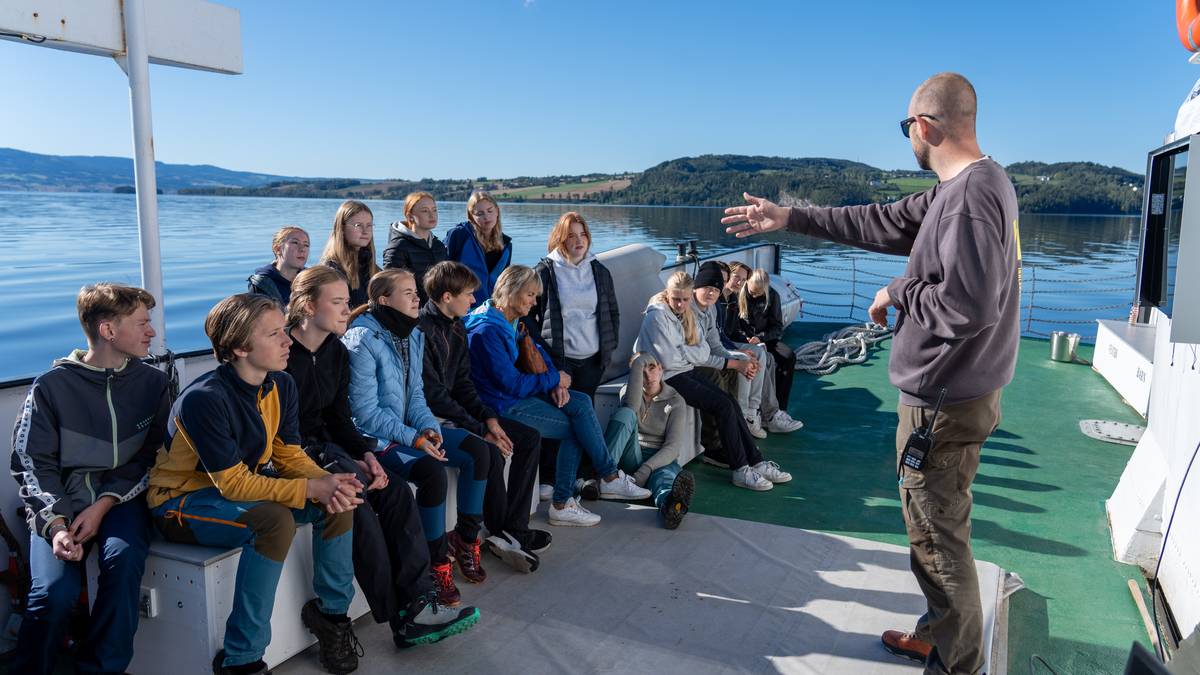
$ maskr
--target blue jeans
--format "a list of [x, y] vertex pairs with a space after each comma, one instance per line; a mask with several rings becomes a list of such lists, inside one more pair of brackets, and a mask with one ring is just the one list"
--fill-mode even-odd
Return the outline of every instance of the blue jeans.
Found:
[[[647, 459], [657, 453], [659, 449], [640, 446], [638, 439], [636, 414], [629, 407], [623, 407], [614, 412], [605, 431], [605, 441], [613, 460], [621, 470], [630, 475], [634, 475]], [[675, 479], [682, 469], [676, 460], [651, 472], [643, 487], [651, 491], [651, 498], [656, 506], [661, 506], [663, 500], [670, 492]]]
[[285, 558], [294, 536], [297, 523], [312, 523], [313, 583], [322, 613], [346, 614], [353, 598], [352, 512], [329, 514], [319, 505], [308, 503], [301, 509], [291, 509], [274, 501], [234, 502], [222, 497], [216, 488], [207, 488], [167, 501], [152, 511], [158, 525], [168, 539], [185, 543], [242, 548], [235, 584], [233, 606], [227, 621], [224, 640], [225, 666], [251, 663], [261, 659], [271, 639], [270, 622], [277, 587]]
[[87, 634], [75, 661], [80, 672], [123, 672], [133, 656], [133, 640], [138, 624], [140, 587], [149, 545], [150, 523], [144, 496], [112, 507], [100, 523], [96, 537], [88, 542], [84, 560], [73, 562], [60, 560], [54, 557], [51, 545], [41, 536], [31, 533], [29, 553], [31, 587], [15, 650], [9, 668], [12, 673], [51, 673], [61, 648], [69, 617], [79, 598], [86, 572], [86, 558], [94, 544], [99, 546], [99, 577]]
[[572, 390], [567, 403], [561, 409], [539, 396], [526, 398], [511, 406], [504, 416], [538, 429], [543, 437], [562, 441], [560, 445], [555, 470], [556, 478], [552, 500], [556, 504], [563, 504], [573, 495], [575, 478], [583, 452], [587, 452], [595, 468], [597, 475], [603, 477], [611, 475], [617, 471], [616, 465], [609, 453], [590, 398], [586, 395]]
[[[418, 486], [418, 506], [427, 541], [436, 541], [445, 534], [445, 465], [458, 468], [457, 494], [458, 524], [456, 528], [466, 541], [477, 539], [482, 522], [483, 505], [490, 464], [490, 450], [484, 440], [462, 429], [444, 426], [440, 430], [443, 440], [446, 462], [438, 462], [422, 450], [394, 443], [377, 456], [383, 466]], [[444, 552], [431, 551], [435, 564], [444, 558]]]

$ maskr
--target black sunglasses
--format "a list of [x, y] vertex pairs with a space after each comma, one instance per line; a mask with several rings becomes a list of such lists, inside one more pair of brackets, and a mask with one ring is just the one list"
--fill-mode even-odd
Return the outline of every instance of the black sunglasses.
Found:
[[935, 116], [927, 114], [918, 114], [918, 115], [906, 118], [899, 123], [902, 134], [906, 138], [910, 138], [910, 126], [915, 123], [918, 117], [923, 117], [931, 120], [938, 121]]

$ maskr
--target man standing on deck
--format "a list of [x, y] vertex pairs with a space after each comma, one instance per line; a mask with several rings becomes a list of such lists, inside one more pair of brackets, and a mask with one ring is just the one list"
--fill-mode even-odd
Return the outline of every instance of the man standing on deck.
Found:
[[940, 73], [923, 82], [913, 95], [901, 130], [910, 140], [919, 166], [938, 174], [938, 185], [890, 204], [826, 208], [785, 208], [759, 197], [744, 195], [749, 205], [726, 209], [722, 223], [738, 237], [784, 229], [879, 252], [910, 256], [905, 273], [878, 291], [868, 312], [873, 321], [886, 325], [889, 306], [898, 310], [888, 374], [900, 391], [897, 462], [913, 429], [929, 422], [932, 407], [944, 388], [945, 402], [933, 428], [935, 442], [920, 471], [901, 467], [900, 495], [910, 546], [911, 567], [927, 600], [927, 610], [912, 633], [886, 631], [881, 640], [890, 652], [925, 662], [925, 674], [980, 674], [985, 664], [980, 595], [970, 540], [971, 486], [979, 464], [981, 446], [1000, 421], [1000, 390], [1013, 379], [1019, 336], [1019, 247], [1017, 197], [1003, 168], [981, 152], [975, 134], [976, 93], [967, 79], [955, 73]]

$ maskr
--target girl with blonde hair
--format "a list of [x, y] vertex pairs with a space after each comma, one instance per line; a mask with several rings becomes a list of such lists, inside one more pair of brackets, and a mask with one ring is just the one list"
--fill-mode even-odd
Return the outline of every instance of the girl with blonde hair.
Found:
[[347, 200], [341, 204], [334, 218], [333, 229], [322, 253], [321, 263], [339, 271], [347, 278], [352, 308], [367, 303], [367, 286], [370, 279], [381, 270], [375, 262], [375, 250], [373, 238], [373, 215], [367, 204], [354, 200]]
[[783, 483], [791, 477], [765, 461], [756, 445], [737, 401], [712, 381], [698, 372], [697, 367], [708, 367], [712, 356], [709, 344], [700, 336], [692, 304], [694, 283], [692, 277], [682, 270], [674, 273], [668, 280], [664, 290], [652, 297], [646, 310], [639, 335], [633, 347], [634, 351], [651, 355], [662, 365], [662, 380], [673, 388], [688, 404], [713, 418], [733, 472], [732, 482], [735, 486], [757, 491], [771, 490], [774, 482], [766, 476], [777, 476]]
[[438, 224], [438, 206], [432, 194], [422, 191], [409, 193], [404, 201], [403, 220], [394, 222], [390, 225], [388, 243], [383, 253], [383, 265], [385, 269], [407, 269], [415, 275], [418, 294], [423, 305], [427, 299], [424, 287], [424, 274], [436, 264], [447, 259], [448, 255], [446, 245], [432, 233]]
[[749, 344], [763, 345], [774, 358], [774, 372], [775, 392], [779, 409], [787, 412], [795, 367], [796, 358], [793, 350], [782, 341], [785, 326], [783, 322], [780, 295], [771, 287], [770, 276], [764, 268], [754, 270], [738, 292], [737, 306], [741, 332]]
[[472, 270], [481, 283], [472, 308], [477, 307], [493, 293], [500, 275], [510, 265], [512, 252], [511, 238], [504, 234], [502, 230], [499, 205], [491, 195], [485, 192], [477, 191], [470, 196], [467, 203], [467, 220], [456, 225], [448, 233], [446, 243], [448, 259], [464, 264]]

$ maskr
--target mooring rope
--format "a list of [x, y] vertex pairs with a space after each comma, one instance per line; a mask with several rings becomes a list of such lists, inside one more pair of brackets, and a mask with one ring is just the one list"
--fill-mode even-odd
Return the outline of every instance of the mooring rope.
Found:
[[827, 375], [833, 373], [842, 365], [863, 363], [868, 358], [871, 348], [878, 343], [891, 337], [891, 328], [873, 323], [864, 323], [850, 326], [825, 335], [821, 340], [807, 343], [795, 349], [796, 359], [795, 370], [818, 375]]

